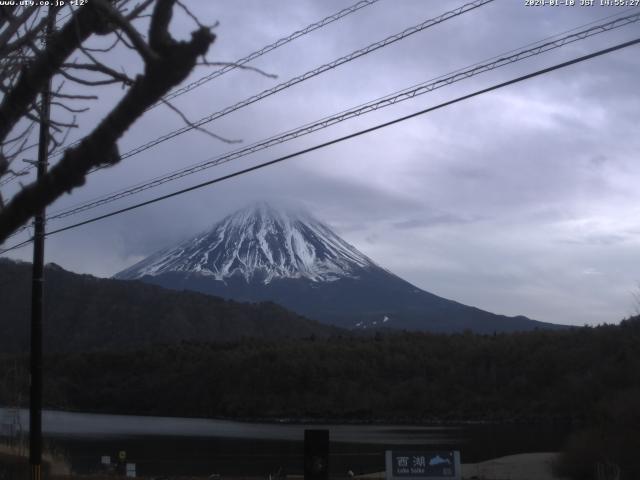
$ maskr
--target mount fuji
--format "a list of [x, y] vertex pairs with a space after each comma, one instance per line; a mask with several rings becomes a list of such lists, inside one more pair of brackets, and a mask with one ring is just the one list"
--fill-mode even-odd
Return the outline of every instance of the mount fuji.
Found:
[[177, 245], [160, 251], [114, 276], [119, 279], [136, 279], [177, 290], [191, 290], [240, 301], [272, 301], [314, 320], [351, 329], [371, 329], [384, 328], [442, 332], [460, 332], [468, 329], [480, 333], [532, 330], [536, 328], [556, 328], [560, 326], [532, 320], [522, 316], [510, 317], [495, 314], [440, 297], [420, 289], [386, 270], [337, 235], [327, 226], [304, 211], [275, 208], [266, 203], [258, 203], [228, 216], [207, 231]]

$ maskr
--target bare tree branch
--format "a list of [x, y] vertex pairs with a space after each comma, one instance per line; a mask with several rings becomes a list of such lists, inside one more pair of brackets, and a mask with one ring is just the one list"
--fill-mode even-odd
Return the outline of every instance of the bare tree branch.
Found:
[[[101, 63], [77, 63], [67, 63], [63, 64], [63, 68], [82, 70], [97, 72], [110, 76], [114, 82], [109, 83], [116, 83], [120, 82], [128, 86], [133, 84], [134, 80], [129, 77], [125, 74], [120, 73]], [[77, 77], [72, 81], [78, 81]]]
[[135, 47], [131, 44], [129, 42], [126, 38], [121, 32], [117, 31], [113, 32], [115, 33], [117, 37], [119, 42], [122, 43], [126, 47], [131, 50], [135, 50]]
[[[7, 44], [1, 43], [0, 44], [0, 55], [6, 55], [13, 51], [17, 50], [30, 43], [43, 31], [47, 21], [46, 17], [41, 19], [40, 23], [35, 27], [29, 30], [28, 30], [27, 34], [21, 37], [15, 41]], [[2, 33], [8, 33], [7, 31]], [[0, 38], [0, 42], [3, 41]]]
[[230, 144], [242, 143], [242, 140], [239, 139], [233, 140], [222, 137], [209, 131], [202, 127], [196, 125], [191, 121], [177, 108], [168, 101], [161, 97], [161, 102], [167, 106], [181, 117], [182, 120], [189, 126], [195, 130], [199, 131], [217, 140]]
[[0, 152], [0, 177], [1, 177], [9, 171], [9, 161], [1, 151]]
[[158, 59], [157, 55], [142, 38], [138, 32], [125, 17], [120, 14], [121, 13], [105, 0], [92, 0], [111, 21], [125, 33], [130, 40], [132, 44], [144, 59], [147, 62], [153, 61]]
[[[40, 118], [38, 114], [39, 113], [33, 113], [30, 111], [31, 112], [27, 112], [24, 116], [29, 119], [35, 122], [40, 122]], [[61, 131], [61, 130], [56, 122], [50, 121], [48, 123], [49, 127], [59, 132]], [[33, 110], [37, 112], [35, 109]]]
[[79, 95], [75, 94], [73, 95], [69, 94], [57, 93], [52, 93], [53, 98], [54, 97], [67, 99], [74, 100], [97, 100], [99, 97], [95, 95]]
[[118, 32], [114, 32], [112, 33], [116, 34], [113, 43], [106, 47], [101, 48], [95, 47], [89, 47], [83, 46], [83, 51], [89, 52], [102, 53], [108, 52], [113, 50], [120, 42], [120, 38], [116, 33]]
[[252, 71], [260, 74], [268, 78], [277, 79], [278, 77], [277, 75], [269, 73], [256, 67], [236, 63], [232, 62], [211, 62], [205, 59], [202, 62], [198, 62], [197, 66], [212, 66], [223, 67], [232, 66], [239, 69], [243, 70]]
[[[81, 78], [74, 75], [66, 71], [62, 70], [58, 73], [70, 81], [83, 85], [88, 86], [99, 86], [113, 84], [122, 82], [120, 81], [122, 80], [113, 78], [104, 80], [90, 80]], [[132, 80], [128, 79], [127, 84], [132, 84]]]
[[[96, 128], [75, 147], [66, 150], [61, 160], [39, 180], [25, 187], [13, 197], [0, 213], [0, 242], [31, 218], [41, 206], [49, 204], [66, 192], [84, 184], [87, 173], [94, 168], [118, 163], [120, 159], [116, 142], [144, 112], [149, 106], [155, 103], [172, 88], [184, 80], [193, 69], [199, 57], [204, 56], [216, 37], [208, 28], [200, 28], [192, 33], [190, 42], [178, 42], [171, 37], [168, 30], [175, 0], [157, 0], [152, 15], [149, 33], [149, 45], [156, 54], [145, 62], [144, 74], [138, 76], [121, 100]], [[20, 96], [14, 94], [13, 102], [3, 102], [0, 107], [0, 138], [4, 138], [5, 122], [15, 124], [14, 117], [19, 118], [18, 113], [24, 114], [27, 105], [32, 103], [36, 95], [29, 95], [23, 91]], [[47, 57], [59, 68], [72, 51], [69, 46], [59, 45], [60, 37], [64, 32], [72, 38], [67, 38], [77, 49], [78, 41], [72, 26], [67, 25], [56, 39], [60, 52], [46, 48]], [[90, 8], [82, 8], [76, 15], [86, 15], [87, 24], [79, 22], [83, 34], [88, 36], [96, 12]], [[24, 78], [31, 78], [40, 85], [42, 75], [51, 75], [57, 69], [38, 65], [39, 69], [26, 74]], [[26, 105], [17, 112], [16, 107]]]
[[[200, 28], [206, 28], [192, 12], [179, 0], [176, 0], [177, 5], [197, 24]], [[207, 27], [210, 28], [212, 27]]]
[[28, 19], [31, 15], [37, 11], [36, 7], [32, 6], [28, 8], [25, 8], [21, 15], [17, 17], [12, 16], [8, 17], [9, 24], [5, 30], [0, 35], [0, 54], [5, 54], [5, 48], [11, 39], [18, 31]]
[[16, 135], [16, 136], [9, 139], [5, 140], [3, 147], [5, 147], [10, 144], [20, 140], [21, 139], [25, 136], [29, 135], [35, 125], [35, 122], [31, 122], [23, 131], [23, 132]]
[[145, 0], [133, 9], [125, 18], [129, 21], [135, 20], [133, 19], [139, 18], [143, 11], [147, 9], [153, 2], [155, 0]]
[[[149, 33], [149, 43], [151, 48], [155, 51], [162, 54], [167, 49], [171, 48], [173, 41], [169, 33], [169, 25], [172, 17], [174, 0], [159, 0], [152, 15]], [[204, 31], [204, 29], [199, 30]]]
[[51, 104], [59, 107], [71, 113], [83, 113], [89, 110], [90, 109], [89, 107], [79, 108], [73, 108], [63, 103], [55, 101], [52, 101]]
[[79, 35], [76, 35], [76, 28], [71, 21], [61, 30], [53, 34], [46, 49], [34, 59], [33, 63], [26, 67], [22, 72], [19, 79], [13, 88], [9, 91], [0, 104], [0, 141], [3, 141], [21, 117], [25, 115], [29, 105], [33, 103], [37, 95], [49, 80], [60, 68], [65, 59], [85, 40], [91, 35], [98, 20], [98, 14], [90, 2], [74, 16], [78, 18], [78, 25]]

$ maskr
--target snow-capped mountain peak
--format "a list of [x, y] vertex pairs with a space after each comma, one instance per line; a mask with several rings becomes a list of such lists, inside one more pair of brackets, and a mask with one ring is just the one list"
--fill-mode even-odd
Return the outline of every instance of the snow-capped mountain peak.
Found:
[[258, 281], [267, 284], [278, 278], [305, 278], [314, 282], [325, 282], [347, 277], [357, 277], [360, 269], [377, 266], [370, 259], [335, 234], [332, 230], [305, 211], [275, 208], [264, 202], [259, 202], [228, 216], [208, 230], [176, 246], [158, 252], [116, 275], [117, 278], [128, 279], [159, 275], [171, 272], [177, 272], [212, 277], [221, 281], [234, 276], [242, 276], [247, 282]]

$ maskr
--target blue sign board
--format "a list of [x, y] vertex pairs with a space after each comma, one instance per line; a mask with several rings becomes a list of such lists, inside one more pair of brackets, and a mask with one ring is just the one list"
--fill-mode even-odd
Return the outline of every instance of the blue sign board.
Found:
[[457, 480], [461, 478], [460, 459], [460, 455], [458, 451], [386, 451], [386, 476], [388, 480], [396, 479], [403, 480], [415, 479], [426, 480], [438, 480], [442, 479]]

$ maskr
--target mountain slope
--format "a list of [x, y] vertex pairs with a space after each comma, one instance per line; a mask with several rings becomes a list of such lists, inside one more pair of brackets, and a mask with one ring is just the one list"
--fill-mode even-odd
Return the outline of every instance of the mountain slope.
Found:
[[468, 329], [482, 333], [529, 330], [542, 327], [553, 328], [557, 326], [531, 320], [525, 317], [509, 317], [497, 315], [425, 292], [384, 269], [336, 235], [331, 229], [305, 212], [276, 210], [263, 202], [228, 216], [210, 230], [171, 248], [160, 251], [118, 274], [115, 278], [136, 279], [170, 288], [191, 290], [243, 301], [273, 301], [310, 318], [346, 328], [388, 328], [445, 332], [456, 332]]
[[[145, 345], [177, 343], [181, 341], [216, 342], [234, 341], [243, 337], [275, 338], [292, 337], [327, 336], [340, 331], [303, 318], [273, 303], [243, 304], [193, 292], [178, 292], [139, 282], [97, 278], [89, 275], [77, 275], [50, 263], [45, 270], [45, 310], [44, 329], [45, 349], [50, 352], [59, 351], [118, 350], [141, 347]], [[28, 346], [31, 264], [0, 259], [0, 352], [25, 352]]]
[[117, 274], [116, 278], [128, 279], [149, 276], [154, 277], [169, 273], [196, 274], [220, 281], [242, 276], [247, 283], [258, 282], [269, 284], [272, 280], [285, 278], [306, 279], [315, 282], [326, 282], [352, 276], [359, 269], [376, 266], [373, 262], [335, 234], [326, 226], [302, 211], [285, 212], [277, 210], [262, 202], [227, 217], [208, 231], [171, 248], [156, 253], [133, 266]]

